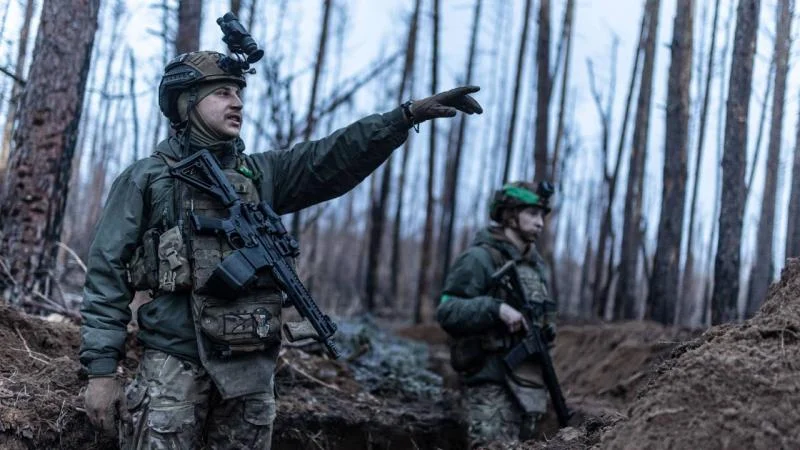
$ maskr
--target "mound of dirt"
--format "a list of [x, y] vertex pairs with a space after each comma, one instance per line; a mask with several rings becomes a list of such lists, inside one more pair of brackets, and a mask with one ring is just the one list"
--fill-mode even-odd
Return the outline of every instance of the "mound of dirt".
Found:
[[52, 448], [73, 448], [98, 449], [115, 448], [114, 443], [103, 439], [91, 428], [82, 410], [83, 404], [79, 394], [86, 381], [76, 358], [80, 341], [77, 328], [72, 324], [50, 322], [22, 314], [6, 306], [0, 306], [0, 364], [0, 448], [9, 449]]
[[800, 371], [800, 260], [795, 259], [788, 262], [780, 281], [771, 286], [767, 298], [756, 316], [742, 324], [718, 326], [710, 329], [699, 338], [674, 350], [673, 357], [658, 369], [658, 373], [640, 393], [628, 411], [629, 420], [621, 422], [602, 437], [600, 449], [642, 448], [654, 449], [679, 448], [728, 449], [738, 448], [759, 449], [800, 448]]

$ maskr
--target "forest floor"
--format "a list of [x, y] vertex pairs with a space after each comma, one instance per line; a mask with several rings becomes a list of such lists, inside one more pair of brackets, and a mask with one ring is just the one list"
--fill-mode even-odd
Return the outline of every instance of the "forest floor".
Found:
[[[573, 426], [559, 430], [553, 413], [547, 416], [537, 439], [514, 445], [494, 443], [490, 449], [635, 449], [646, 448], [761, 449], [800, 448], [800, 373], [800, 260], [789, 261], [780, 281], [773, 285], [758, 315], [743, 323], [718, 326], [700, 333], [643, 322], [562, 325], [553, 357], [569, 406], [577, 412]], [[457, 379], [449, 367], [444, 334], [434, 325], [389, 329], [369, 318], [340, 321], [338, 340], [348, 356], [340, 361], [328, 360], [315, 347], [283, 348], [277, 370], [278, 411], [273, 449], [466, 449], [465, 426], [459, 417]], [[90, 426], [82, 409], [81, 391], [87, 382], [77, 360], [79, 337], [77, 325], [43, 320], [0, 306], [0, 449], [113, 449], [116, 444], [100, 437]], [[122, 372], [128, 378], [137, 364], [139, 350], [132, 338]]]

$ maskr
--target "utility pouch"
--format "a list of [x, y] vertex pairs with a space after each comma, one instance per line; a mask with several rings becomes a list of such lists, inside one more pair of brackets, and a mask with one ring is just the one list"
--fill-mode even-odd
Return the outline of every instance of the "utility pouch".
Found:
[[177, 292], [188, 291], [191, 287], [191, 272], [187, 256], [187, 251], [183, 237], [180, 229], [177, 225], [160, 235], [158, 243], [158, 290], [164, 292]]
[[265, 350], [279, 343], [281, 338], [281, 305], [282, 299], [279, 293], [265, 295], [256, 295], [251, 298], [240, 298], [235, 301], [218, 300], [214, 298], [206, 298], [201, 307], [199, 321], [201, 330], [209, 340], [218, 347], [224, 348], [229, 355]]
[[484, 336], [470, 336], [452, 340], [450, 346], [451, 352], [451, 366], [457, 372], [469, 375], [477, 372], [482, 369], [486, 362], [486, 354], [483, 343]]
[[143, 291], [158, 288], [158, 277], [159, 266], [157, 257], [159, 241], [159, 231], [156, 227], [146, 230], [142, 238], [142, 245], [136, 248], [127, 268], [128, 280], [132, 288], [137, 291]]

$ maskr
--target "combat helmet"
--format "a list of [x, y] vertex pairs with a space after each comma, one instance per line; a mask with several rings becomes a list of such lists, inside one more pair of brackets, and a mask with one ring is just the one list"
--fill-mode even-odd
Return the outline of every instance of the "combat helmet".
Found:
[[175, 127], [182, 123], [177, 105], [179, 95], [188, 89], [201, 83], [217, 81], [230, 81], [236, 83], [241, 89], [246, 86], [244, 74], [239, 70], [227, 63], [230, 59], [221, 53], [213, 51], [197, 51], [179, 55], [166, 65], [159, 87], [159, 97], [158, 101], [160, 109]]
[[554, 186], [549, 182], [543, 181], [536, 184], [528, 182], [520, 181], [506, 184], [500, 189], [494, 192], [490, 205], [490, 218], [497, 223], [502, 222], [502, 210], [525, 206], [536, 206], [542, 208], [547, 215], [551, 210], [549, 203], [550, 198], [554, 192]]

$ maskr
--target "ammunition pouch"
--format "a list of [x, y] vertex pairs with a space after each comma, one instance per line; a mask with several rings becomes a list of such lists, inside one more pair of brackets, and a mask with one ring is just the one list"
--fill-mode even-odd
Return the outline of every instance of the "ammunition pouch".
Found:
[[469, 376], [478, 372], [483, 368], [486, 363], [488, 356], [492, 354], [504, 353], [512, 347], [513, 343], [511, 336], [502, 336], [491, 333], [487, 335], [476, 335], [463, 337], [451, 340], [450, 343], [451, 366], [455, 371]]
[[127, 274], [130, 287], [136, 291], [142, 291], [154, 289], [158, 286], [158, 229], [152, 228], [145, 231], [142, 240], [142, 245], [136, 248], [133, 255], [127, 267]]
[[187, 250], [181, 230], [176, 226], [163, 233], [157, 228], [152, 228], [145, 231], [142, 240], [142, 245], [136, 248], [133, 257], [128, 265], [128, 277], [131, 287], [137, 291], [153, 290], [159, 292], [184, 292], [189, 291], [191, 284], [191, 271], [187, 256]]

